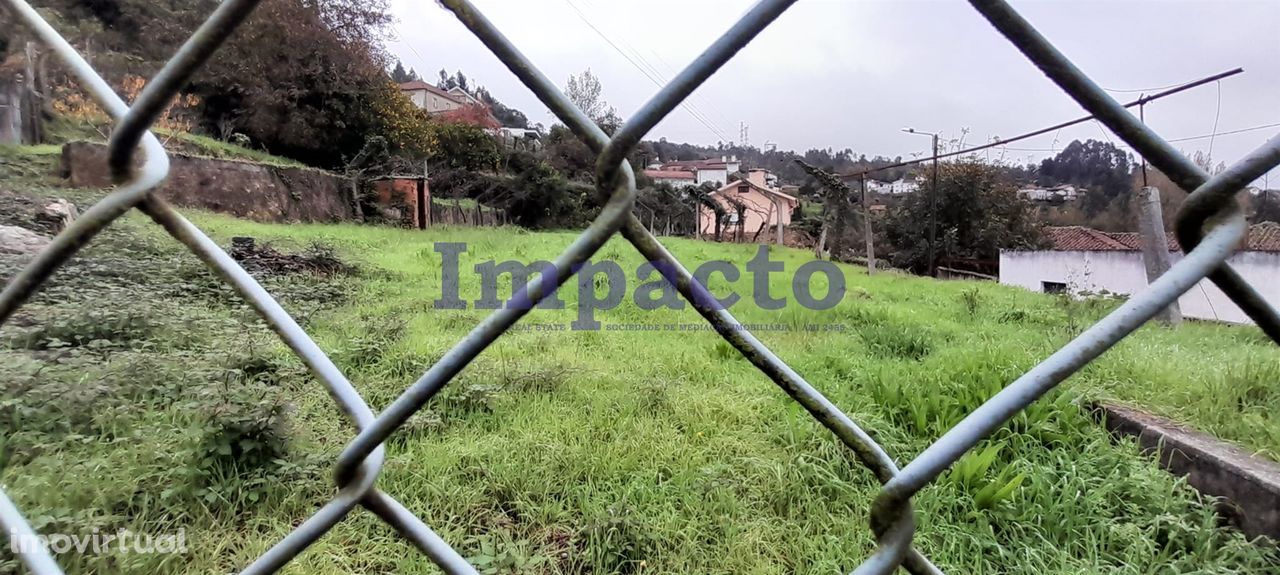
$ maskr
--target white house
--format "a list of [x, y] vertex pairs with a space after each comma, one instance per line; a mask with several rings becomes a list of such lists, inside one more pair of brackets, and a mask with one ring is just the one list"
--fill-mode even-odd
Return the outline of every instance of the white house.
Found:
[[458, 109], [470, 103], [474, 98], [470, 100], [464, 99], [450, 92], [441, 89], [422, 81], [413, 81], [399, 84], [400, 90], [407, 95], [416, 106], [431, 114], [446, 112]]
[[919, 183], [914, 179], [908, 179], [904, 177], [890, 183], [889, 184], [889, 193], [894, 195], [912, 193], [916, 192], [919, 188]]
[[471, 94], [459, 87], [455, 86], [447, 91], [447, 94], [456, 100], [464, 104], [484, 105], [482, 102]]
[[722, 185], [728, 182], [728, 174], [739, 172], [741, 164], [735, 156], [723, 156], [719, 159], [710, 159], [666, 162], [661, 167], [661, 171], [689, 171], [695, 174], [694, 184], [699, 185], [706, 182], [713, 182], [718, 185]]
[[866, 190], [871, 193], [882, 194], [890, 194], [892, 183], [870, 178], [866, 180]]
[[1019, 189], [1015, 192], [1018, 197], [1028, 201], [1058, 202], [1065, 201], [1072, 201], [1076, 200], [1080, 193], [1079, 189], [1071, 185], [1064, 184], [1047, 188], [1032, 186]]
[[[1114, 294], [1132, 295], [1144, 289], [1148, 284], [1141, 248], [1141, 241], [1138, 233], [1109, 233], [1082, 227], [1047, 227], [1046, 232], [1052, 245], [1049, 249], [1034, 251], [1001, 250], [999, 265], [1000, 283], [1019, 286], [1036, 292], [1077, 294], [1108, 292]], [[1267, 222], [1251, 226], [1245, 245], [1227, 261], [1273, 306], [1280, 307], [1280, 224]], [[1236, 323], [1253, 323], [1242, 311], [1209, 280], [1203, 280], [1179, 298], [1181, 311], [1185, 317]], [[1181, 260], [1182, 252], [1171, 234], [1168, 240], [1172, 261]]]
[[542, 147], [541, 140], [541, 136], [537, 130], [506, 127], [501, 127], [493, 131], [493, 135], [507, 148], [522, 148], [532, 150], [537, 150]]

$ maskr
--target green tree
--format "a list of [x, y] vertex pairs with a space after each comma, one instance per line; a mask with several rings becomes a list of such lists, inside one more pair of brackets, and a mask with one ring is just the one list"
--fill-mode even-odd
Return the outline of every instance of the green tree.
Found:
[[1119, 197], [1126, 203], [1132, 189], [1131, 182], [1132, 161], [1127, 153], [1110, 143], [1090, 139], [1083, 142], [1075, 140], [1054, 157], [1042, 161], [1037, 174], [1040, 185], [1070, 184], [1087, 188], [1088, 192], [1083, 201], [1084, 212], [1091, 216], [1100, 213]]
[[415, 71], [411, 68], [407, 70], [404, 68], [401, 62], [397, 60], [394, 68], [391, 73], [391, 77], [393, 81], [399, 84], [415, 81], [420, 81], [421, 79]]
[[[384, 0], [266, 0], [193, 80], [189, 89], [204, 99], [203, 119], [206, 126], [229, 126], [223, 130], [243, 133], [272, 152], [321, 166], [333, 167], [359, 152], [370, 136], [378, 135], [384, 126], [375, 100], [388, 83], [380, 40], [383, 28], [390, 22]], [[196, 4], [217, 4], [202, 0]]]
[[444, 90], [449, 90], [455, 88], [459, 88], [465, 92], [471, 92], [467, 77], [460, 70], [451, 75], [447, 73], [443, 68], [439, 72], [440, 79], [436, 86]]
[[437, 149], [433, 158], [433, 165], [437, 164], [443, 167], [472, 171], [495, 170], [501, 159], [501, 152], [495, 139], [478, 126], [459, 122], [441, 122], [436, 126], [435, 135]]
[[622, 122], [615, 109], [604, 100], [602, 86], [598, 78], [592, 71], [588, 69], [577, 75], [571, 75], [566, 83], [565, 96], [590, 119], [598, 125], [608, 134], [612, 134], [620, 127]]
[[1269, 189], [1265, 190], [1261, 190], [1258, 194], [1250, 196], [1249, 200], [1251, 205], [1251, 223], [1272, 222], [1280, 223], [1280, 190]]
[[[936, 193], [936, 253], [939, 259], [947, 257], [984, 259], [997, 259], [1001, 248], [1029, 248], [1039, 246], [1043, 241], [1042, 231], [1027, 203], [1016, 197], [1016, 187], [1000, 168], [969, 160], [941, 164]], [[928, 227], [930, 222], [932, 182], [927, 180], [920, 190], [909, 195], [887, 218], [885, 230], [894, 251], [890, 257], [894, 266], [920, 273], [926, 272], [928, 256]]]

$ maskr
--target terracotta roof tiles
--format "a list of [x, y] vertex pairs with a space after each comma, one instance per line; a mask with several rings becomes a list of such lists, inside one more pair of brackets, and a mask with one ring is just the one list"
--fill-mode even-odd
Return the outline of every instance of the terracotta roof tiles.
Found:
[[[1141, 251], [1141, 235], [1135, 232], [1105, 232], [1079, 226], [1047, 227], [1045, 233], [1053, 251]], [[1273, 222], [1264, 222], [1251, 226], [1247, 237], [1240, 249], [1251, 251], [1272, 252], [1280, 252], [1280, 224]], [[1172, 233], [1167, 233], [1168, 250], [1173, 251], [1181, 251], [1181, 247]]]
[[692, 180], [696, 179], [696, 174], [690, 171], [680, 170], [665, 169], [661, 170], [644, 170], [643, 173], [648, 177], [652, 178]]

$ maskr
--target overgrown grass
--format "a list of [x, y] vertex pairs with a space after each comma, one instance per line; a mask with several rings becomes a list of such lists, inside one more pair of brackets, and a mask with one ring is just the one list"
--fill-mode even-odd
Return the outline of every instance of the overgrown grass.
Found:
[[[380, 484], [488, 573], [847, 573], [874, 548], [866, 513], [879, 485], [837, 440], [712, 332], [618, 330], [622, 325], [703, 325], [692, 309], [643, 311], [627, 296], [617, 309], [596, 312], [602, 331], [552, 331], [576, 319], [579, 300], [608, 286], [574, 281], [560, 290], [565, 310], [535, 310], [466, 369], [391, 439]], [[9, 327], [4, 374], [4, 464], [0, 477], [8, 493], [46, 533], [125, 528], [154, 533], [186, 528], [191, 552], [181, 556], [65, 554], [59, 559], [74, 572], [236, 571], [257, 557], [332, 496], [330, 463], [355, 432], [323, 389], [227, 289], [140, 215], [109, 229]], [[1273, 456], [1280, 451], [1275, 369], [1280, 353], [1252, 328], [1191, 324], [1175, 331], [1148, 326], [1024, 412], [916, 498], [918, 548], [953, 573], [1274, 573], [1275, 547], [1219, 527], [1210, 505], [1124, 441], [1115, 442], [1089, 420], [1080, 405], [1102, 397], [1130, 400]], [[815, 311], [796, 306], [789, 273], [773, 273], [769, 290], [790, 303], [779, 311], [752, 306], [750, 276], [731, 283], [716, 275], [710, 289], [723, 296], [731, 286], [745, 297], [731, 309], [742, 322], [791, 326], [757, 335], [903, 463], [986, 399], [1057, 348], [1111, 303], [1065, 308], [1052, 298], [987, 284], [935, 281], [845, 268], [850, 291], [833, 310]], [[465, 242], [459, 289], [468, 302], [481, 296], [473, 265], [486, 260], [549, 260], [575, 236], [504, 228], [408, 230], [347, 225], [269, 225], [198, 213], [190, 217], [225, 245], [231, 236], [250, 235], [288, 250], [321, 242], [361, 266], [357, 278], [264, 277], [266, 283], [379, 412], [483, 318], [485, 310], [436, 310], [443, 272], [432, 242]], [[430, 562], [366, 512], [357, 511], [290, 565], [293, 573], [436, 572]], [[688, 265], [716, 258], [744, 264], [755, 248], [672, 239], [666, 243]], [[633, 289], [641, 259], [622, 239], [613, 239], [595, 259], [619, 261]], [[128, 329], [102, 331], [102, 322], [81, 319], [88, 301]], [[790, 273], [811, 256], [796, 249], [775, 253]], [[827, 289], [820, 274], [812, 282], [816, 297]]]
[[274, 155], [262, 150], [243, 147], [232, 143], [193, 133], [158, 129], [156, 132], [173, 139], [179, 142], [184, 146], [179, 146], [180, 151], [186, 151], [199, 156], [221, 159], [244, 160], [281, 167], [306, 167], [305, 164], [292, 159]]
[[[280, 167], [306, 167], [305, 164], [292, 159], [274, 155], [262, 150], [245, 147], [203, 135], [161, 128], [152, 128], [162, 141], [167, 141], [166, 148], [171, 151], [204, 157], [219, 159], [244, 160]], [[67, 142], [80, 140], [106, 144], [106, 136], [110, 131], [110, 123], [104, 119], [102, 122], [58, 118], [48, 124], [49, 140], [54, 143], [47, 146], [24, 146], [24, 148], [53, 148], [60, 151], [61, 145]]]

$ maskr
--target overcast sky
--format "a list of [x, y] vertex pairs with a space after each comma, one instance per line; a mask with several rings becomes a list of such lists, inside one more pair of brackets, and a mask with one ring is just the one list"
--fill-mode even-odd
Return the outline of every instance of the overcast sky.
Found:
[[[782, 149], [851, 148], [858, 154], [910, 157], [928, 148], [928, 138], [901, 133], [903, 126], [937, 132], [957, 144], [966, 128], [966, 146], [1043, 127], [1083, 115], [1081, 109], [1037, 70], [964, 1], [901, 1], [800, 0], [692, 95], [691, 109], [678, 108], [647, 137], [705, 144], [738, 140], [740, 123], [749, 125], [748, 141], [759, 148], [770, 142]], [[1212, 149], [1215, 160], [1234, 161], [1280, 131], [1280, 0], [1126, 1], [1015, 1], [1014, 6], [1104, 89], [1133, 90], [1167, 87], [1240, 66], [1245, 73], [1148, 104], [1146, 120], [1167, 138], [1186, 138], [1220, 133], [1276, 123], [1267, 129], [1174, 143], [1185, 151]], [[605, 98], [625, 119], [659, 89], [646, 73], [665, 83], [724, 31], [754, 2], [741, 0], [473, 0], [486, 15], [550, 78], [563, 87], [569, 75], [590, 68], [603, 82]], [[440, 69], [460, 70], [506, 104], [549, 126], [554, 120], [544, 106], [446, 10], [431, 0], [390, 0], [396, 21], [387, 47], [431, 83]], [[1076, 138], [1117, 139], [1098, 124], [1093, 122], [1011, 145], [1004, 158], [1020, 161], [1042, 158]], [[1139, 96], [1139, 92], [1114, 93], [1123, 102]]]

